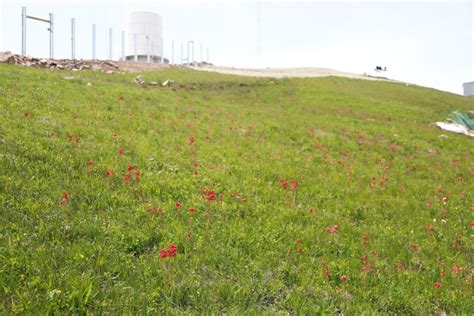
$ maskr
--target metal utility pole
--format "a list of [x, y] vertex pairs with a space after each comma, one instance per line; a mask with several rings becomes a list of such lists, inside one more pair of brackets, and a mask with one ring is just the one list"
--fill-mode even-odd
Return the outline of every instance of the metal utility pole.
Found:
[[71, 20], [71, 59], [74, 60], [75, 60], [75, 20], [73, 17]]
[[[194, 41], [188, 41], [187, 46], [187, 56], [188, 64], [190, 64], [194, 62]], [[192, 44], [192, 55], [191, 57], [190, 55], [190, 44]], [[190, 56], [191, 58], [190, 60]]]
[[50, 59], [53, 59], [54, 57], [54, 17], [53, 13], [49, 13], [49, 19], [50, 17], [49, 23], [50, 25], [48, 31], [49, 29], [50, 35]]
[[22, 55], [26, 55], [26, 7], [22, 7]]
[[184, 60], [183, 54], [184, 50], [183, 46], [184, 47], [183, 42], [182, 41], [181, 46], [181, 56], [180, 54], [181, 60], [181, 64], [183, 64]]
[[136, 62], [138, 61], [137, 50], [137, 35], [138, 34], [134, 33], [134, 61]]
[[93, 24], [92, 27], [92, 59], [95, 60], [96, 58], [96, 24]]
[[172, 41], [172, 56], [171, 63], [174, 64], [175, 64], [175, 50], [174, 41]]
[[125, 31], [122, 31], [122, 61], [125, 61]]
[[202, 64], [203, 60], [203, 44], [201, 41], [200, 48], [200, 61]]
[[49, 25], [48, 32], [49, 30], [50, 36], [50, 54], [49, 58], [53, 60], [54, 54], [53, 55], [54, 49], [53, 51], [54, 43], [54, 36], [53, 38], [54, 30], [54, 18], [53, 13], [49, 13], [49, 20], [44, 19], [32, 16], [28, 16], [26, 12], [26, 7], [22, 7], [22, 55], [26, 55], [26, 19], [30, 19], [35, 20], [42, 22], [48, 23]]
[[161, 54], [160, 59], [160, 63], [163, 64], [164, 64], [164, 42], [162, 38], [160, 40], [160, 56]]
[[113, 58], [113, 33], [112, 28], [109, 28], [109, 60], [112, 60]]
[[207, 48], [207, 63], [209, 63], [209, 48]]

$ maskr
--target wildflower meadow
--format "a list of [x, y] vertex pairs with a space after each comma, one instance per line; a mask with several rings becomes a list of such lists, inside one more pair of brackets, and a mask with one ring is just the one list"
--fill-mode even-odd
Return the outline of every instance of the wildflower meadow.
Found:
[[[474, 232], [474, 139], [436, 129], [429, 124], [446, 118], [453, 110], [473, 110], [474, 100], [431, 89], [391, 82], [357, 80], [344, 78], [262, 79], [212, 74], [177, 68], [141, 74], [145, 80], [159, 85], [138, 85], [132, 82], [136, 74], [54, 71], [0, 64], [0, 314], [262, 314], [387, 314], [473, 314]], [[159, 83], [172, 79], [175, 84], [164, 87]]]

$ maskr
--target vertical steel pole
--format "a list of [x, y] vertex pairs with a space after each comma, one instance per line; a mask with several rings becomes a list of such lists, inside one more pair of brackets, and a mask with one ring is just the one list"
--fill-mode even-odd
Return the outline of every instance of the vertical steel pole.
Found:
[[154, 41], [151, 41], [151, 63], [154, 63], [154, 58], [155, 54], [154, 49]]
[[92, 27], [92, 59], [95, 60], [96, 58], [96, 24], [93, 24]]
[[194, 41], [192, 41], [192, 62], [194, 63], [195, 60], [194, 49], [195, 48]]
[[189, 65], [190, 61], [190, 43], [188, 40], [187, 45], [187, 62]]
[[23, 6], [22, 9], [22, 55], [26, 55], [26, 7]]
[[174, 42], [173, 40], [171, 44], [172, 48], [171, 60], [171, 64], [174, 64], [175, 62], [175, 53], [174, 46]]
[[207, 48], [207, 63], [209, 63], [209, 48]]
[[75, 20], [73, 17], [71, 20], [71, 56], [72, 60], [75, 60]]
[[54, 17], [53, 13], [49, 13], [50, 27], [49, 26], [50, 38], [50, 54], [49, 58], [52, 59], [54, 58]]
[[160, 38], [160, 56], [161, 54], [160, 59], [160, 63], [164, 64], [164, 42], [162, 38]]
[[109, 60], [112, 60], [113, 58], [113, 41], [112, 43], [113, 35], [112, 28], [109, 28]]
[[201, 41], [200, 48], [200, 61], [202, 64], [203, 60], [203, 44]]
[[184, 49], [183, 46], [183, 41], [181, 44], [181, 53], [180, 58], [181, 56], [181, 60], [180, 64], [183, 64], [183, 59], [184, 61], [183, 54]]
[[125, 61], [125, 31], [122, 31], [122, 61]]
[[137, 35], [138, 34], [134, 33], [134, 61], [136, 62], [138, 61], [137, 50]]

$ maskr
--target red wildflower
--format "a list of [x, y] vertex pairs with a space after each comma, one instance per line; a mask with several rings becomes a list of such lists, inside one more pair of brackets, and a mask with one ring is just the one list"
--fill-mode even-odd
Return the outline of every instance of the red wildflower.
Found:
[[452, 265], [451, 267], [451, 271], [453, 275], [456, 275], [461, 269], [462, 271], [462, 267], [460, 267], [456, 265]]
[[206, 189], [203, 191], [202, 198], [206, 200], [211, 201], [215, 200], [215, 192], [212, 190]]
[[192, 213], [193, 212], [195, 212], [196, 208], [192, 207], [190, 207], [189, 206], [188, 211]]
[[69, 194], [66, 192], [64, 192], [62, 197], [61, 200], [61, 204], [63, 204], [67, 202], [70, 198]]
[[419, 250], [418, 249], [418, 245], [416, 243], [412, 243], [414, 244], [411, 244], [411, 248], [415, 251]]
[[369, 240], [369, 236], [366, 234], [364, 234], [362, 238], [364, 246], [368, 246]]
[[168, 248], [168, 255], [173, 257], [174, 256], [176, 255], [177, 251], [177, 246], [172, 244], [172, 246], [171, 244]]
[[299, 239], [296, 241], [298, 244], [302, 243], [302, 241], [303, 240]]
[[129, 184], [131, 176], [133, 176], [129, 173], [126, 174], [125, 173], [123, 178], [125, 183], [128, 184]]
[[333, 233], [337, 233], [338, 231], [338, 225], [335, 225], [331, 227], [326, 229], [326, 232]]
[[24, 117], [27, 118], [28, 118], [30, 114], [28, 113], [30, 112], [24, 112]]
[[432, 206], [432, 200], [427, 200], [425, 204], [428, 206]]
[[284, 189], [287, 189], [289, 184], [288, 181], [284, 180], [285, 179], [281, 179], [279, 180], [281, 184]]
[[71, 142], [72, 140], [73, 142], [73, 136], [69, 134], [68, 133], [67, 140]]
[[206, 134], [205, 139], [208, 143], [210, 141], [210, 137], [207, 135]]
[[142, 172], [138, 169], [134, 170], [135, 177], [133, 178], [137, 181], [138, 181], [140, 177], [141, 173]]
[[442, 283], [437, 281], [435, 283], [434, 281], [434, 286], [436, 289], [440, 289], [442, 287]]
[[180, 202], [176, 202], [175, 204], [177, 208], [181, 208], [182, 207], [182, 203]]
[[472, 221], [468, 224], [472, 227], [474, 227], [474, 221]]
[[122, 148], [118, 148], [118, 154], [119, 156], [123, 155], [123, 149]]
[[399, 272], [404, 270], [405, 269], [405, 265], [402, 263], [398, 262], [396, 265], [397, 269]]
[[309, 213], [314, 213], [315, 212], [315, 208], [313, 207], [311, 207], [308, 209]]
[[195, 139], [195, 137], [194, 136], [190, 136], [189, 139], [188, 143], [190, 144], [188, 145], [192, 145], [194, 143]]
[[329, 269], [328, 268], [324, 268], [323, 270], [323, 274], [326, 276], [331, 276], [331, 273]]
[[130, 163], [127, 167], [127, 171], [128, 169], [129, 171], [133, 169], [133, 167]]
[[444, 271], [443, 270], [440, 274], [441, 278], [445, 278], [446, 276], [446, 272]]
[[199, 166], [199, 162], [195, 161], [191, 164], [195, 167], [198, 167]]
[[347, 275], [341, 275], [340, 278], [341, 281], [344, 282], [348, 280], [348, 279]]
[[116, 173], [116, 171], [112, 169], [106, 168], [105, 173], [106, 177], [110, 177], [112, 175]]
[[149, 207], [147, 210], [148, 212], [153, 213], [158, 213], [162, 212], [162, 209], [158, 207], [154, 208], [155, 207]]
[[293, 191], [297, 189], [299, 185], [298, 181], [297, 180], [293, 180], [292, 183], [292, 189]]
[[302, 249], [303, 248], [298, 248], [297, 251], [300, 255], [303, 251], [302, 250]]

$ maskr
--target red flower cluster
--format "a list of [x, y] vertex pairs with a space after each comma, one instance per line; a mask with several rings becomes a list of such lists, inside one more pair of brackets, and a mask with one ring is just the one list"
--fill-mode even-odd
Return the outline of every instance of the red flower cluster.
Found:
[[[140, 180], [141, 172], [139, 169], [132, 170], [134, 169], [133, 165], [129, 164], [127, 167], [128, 172], [133, 170], [134, 177], [132, 178], [136, 181], [138, 181]], [[131, 173], [127, 173], [123, 176], [125, 184], [129, 184], [132, 177], [132, 175]]]
[[[280, 179], [279, 181], [283, 189], [288, 189], [289, 186], [289, 182], [288, 181], [284, 179]], [[299, 187], [299, 182], [296, 180], [292, 180], [291, 183], [291, 190], [294, 191]]]
[[27, 118], [28, 118], [30, 114], [28, 113], [30, 112], [24, 112], [24, 117]]
[[112, 175], [116, 174], [116, 170], [112, 169], [106, 168], [105, 173], [106, 177], [110, 177]]
[[326, 229], [325, 231], [331, 233], [338, 233], [338, 225], [335, 225], [331, 227]]
[[212, 190], [206, 189], [204, 190], [203, 190], [202, 194], [202, 198], [206, 200], [211, 201], [215, 200], [216, 196], [215, 198], [215, 192]]
[[188, 143], [190, 144], [188, 145], [192, 145], [194, 143], [195, 139], [195, 137], [194, 136], [190, 136], [189, 139]]
[[62, 197], [61, 200], [61, 204], [63, 204], [67, 202], [70, 198], [69, 194], [66, 192], [64, 192]]
[[80, 137], [78, 136], [76, 137], [72, 135], [68, 134], [67, 139], [70, 142], [74, 144], [75, 144], [79, 143], [80, 139]]
[[123, 155], [123, 149], [121, 148], [118, 149], [118, 154], [119, 156]]
[[177, 208], [181, 208], [182, 207], [182, 203], [180, 202], [176, 202], [175, 204]]
[[88, 172], [90, 172], [92, 169], [94, 165], [94, 161], [92, 160], [90, 160], [88, 164], [87, 171]]
[[192, 207], [189, 207], [188, 209], [189, 213], [190, 211], [191, 213], [196, 211], [196, 208]]
[[172, 257], [176, 256], [177, 250], [177, 246], [172, 244], [167, 248], [160, 249], [160, 257], [164, 259], [164, 258], [168, 257]]

